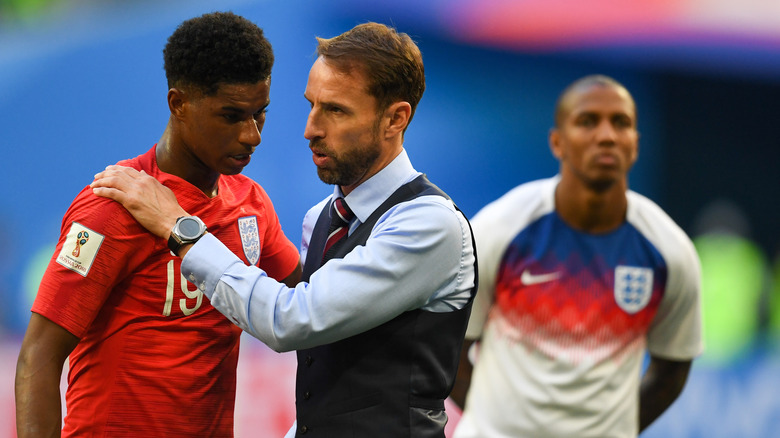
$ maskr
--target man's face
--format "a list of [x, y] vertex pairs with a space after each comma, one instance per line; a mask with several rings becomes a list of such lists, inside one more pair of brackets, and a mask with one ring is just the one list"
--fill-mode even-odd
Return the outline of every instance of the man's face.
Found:
[[637, 158], [639, 136], [636, 125], [635, 105], [627, 91], [620, 87], [598, 84], [593, 84], [571, 92], [564, 102], [565, 116], [560, 126], [551, 132], [550, 142], [553, 153], [561, 161], [561, 171], [563, 175], [570, 174], [584, 182], [587, 186], [597, 190], [605, 190], [617, 182], [626, 183], [627, 174]]
[[376, 99], [368, 94], [367, 81], [364, 73], [358, 69], [354, 69], [348, 73], [334, 69], [321, 56], [315, 62], [311, 69], [304, 96], [311, 103], [311, 109], [303, 136], [309, 140], [318, 175], [322, 181], [328, 184], [338, 184], [346, 194], [378, 171], [378, 159], [382, 153], [382, 147], [380, 139], [380, 117], [378, 113]]
[[250, 161], [251, 155], [261, 140], [261, 133], [265, 120], [265, 112], [269, 102], [270, 78], [254, 84], [222, 84], [214, 95], [192, 95], [184, 101], [180, 119], [183, 121], [181, 137], [186, 149], [198, 164], [213, 172], [226, 175], [239, 174]]

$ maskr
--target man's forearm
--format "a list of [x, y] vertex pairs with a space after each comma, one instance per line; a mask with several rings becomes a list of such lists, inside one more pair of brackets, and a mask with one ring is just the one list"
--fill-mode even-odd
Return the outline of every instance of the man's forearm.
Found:
[[640, 401], [639, 426], [640, 432], [645, 429], [671, 406], [683, 390], [691, 365], [691, 361], [674, 361], [655, 358], [651, 358], [651, 362], [643, 376], [640, 388]]
[[28, 364], [20, 362], [17, 367], [15, 386], [17, 437], [22, 438], [60, 437], [62, 425], [62, 413], [60, 387], [61, 370], [51, 369], [52, 366], [37, 370], [37, 372], [31, 371]]
[[469, 358], [469, 351], [474, 342], [471, 340], [464, 340], [460, 356], [459, 366], [457, 371], [455, 383], [450, 395], [451, 400], [462, 410], [465, 406], [466, 395], [467, 395], [470, 385], [473, 367]]

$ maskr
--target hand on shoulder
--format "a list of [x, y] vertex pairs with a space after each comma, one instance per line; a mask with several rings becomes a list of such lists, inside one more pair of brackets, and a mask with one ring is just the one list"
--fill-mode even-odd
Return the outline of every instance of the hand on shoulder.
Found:
[[90, 185], [95, 195], [112, 199], [118, 202], [127, 209], [139, 223], [152, 233], [164, 239], [168, 238], [177, 218], [188, 214], [179, 204], [173, 192], [147, 173], [128, 167], [112, 165], [95, 175], [95, 179]]

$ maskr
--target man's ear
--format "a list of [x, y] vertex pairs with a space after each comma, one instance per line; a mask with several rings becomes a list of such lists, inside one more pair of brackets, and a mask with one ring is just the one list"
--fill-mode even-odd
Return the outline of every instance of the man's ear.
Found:
[[180, 119], [184, 116], [185, 110], [185, 105], [188, 101], [188, 97], [186, 93], [180, 89], [176, 88], [172, 88], [168, 90], [167, 98], [169, 109], [172, 115], [178, 119]]
[[640, 149], [640, 137], [641, 137], [639, 132], [637, 132], [637, 145], [634, 151], [633, 155], [631, 159], [631, 164], [633, 167], [633, 164], [637, 161]]
[[555, 128], [551, 128], [549, 132], [548, 141], [550, 149], [553, 155], [560, 161], [563, 156], [563, 151], [560, 142], [560, 132]]
[[408, 125], [411, 115], [411, 105], [407, 102], [402, 101], [393, 103], [384, 111], [384, 115], [387, 119], [387, 124], [385, 128], [385, 139], [401, 134], [401, 136]]

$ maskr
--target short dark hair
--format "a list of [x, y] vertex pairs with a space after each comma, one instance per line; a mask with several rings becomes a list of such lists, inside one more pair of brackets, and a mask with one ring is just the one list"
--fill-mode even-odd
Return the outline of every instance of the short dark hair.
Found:
[[318, 44], [317, 53], [340, 69], [348, 71], [354, 68], [361, 68], [367, 76], [369, 83], [368, 93], [377, 99], [379, 112], [396, 101], [407, 101], [411, 106], [410, 121], [413, 116], [417, 105], [421, 99], [425, 89], [425, 77], [421, 51], [408, 34], [397, 32], [395, 29], [379, 23], [369, 22], [357, 26], [341, 35], [329, 39], [317, 38]]
[[184, 21], [169, 38], [163, 51], [165, 72], [169, 88], [180, 87], [194, 87], [207, 95], [215, 93], [220, 85], [226, 83], [242, 83], [253, 84], [269, 78], [274, 60], [271, 44], [258, 26], [245, 18], [230, 12], [213, 12]]
[[555, 127], [560, 128], [568, 112], [567, 101], [570, 95], [577, 90], [595, 85], [614, 87], [615, 88], [625, 90], [634, 106], [635, 117], [636, 115], [636, 105], [631, 94], [624, 85], [611, 77], [600, 74], [593, 74], [578, 79], [573, 82], [564, 89], [559, 96], [555, 108], [554, 119]]

